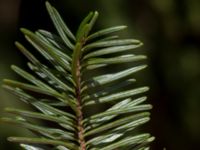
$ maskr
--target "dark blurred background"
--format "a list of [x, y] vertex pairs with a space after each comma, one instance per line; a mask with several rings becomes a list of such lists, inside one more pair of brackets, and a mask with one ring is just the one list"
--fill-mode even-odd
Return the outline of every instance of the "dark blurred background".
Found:
[[[95, 29], [124, 24], [130, 27], [125, 32], [124, 36], [139, 39], [145, 43], [143, 47], [138, 50], [139, 53], [145, 53], [148, 57], [147, 62], [149, 66], [147, 70], [138, 74], [138, 79], [142, 85], [148, 85], [152, 88], [148, 94], [149, 97], [148, 102], [154, 105], [152, 112], [152, 120], [146, 126], [145, 130], [150, 132], [157, 138], [152, 145], [152, 150], [161, 150], [165, 147], [169, 150], [189, 150], [200, 149], [200, 55], [200, 0], [94, 0], [56, 0], [49, 0], [61, 13], [70, 28], [75, 32], [82, 18], [91, 10], [97, 10], [101, 13]], [[51, 31], [55, 31], [47, 14], [45, 7], [44, 0], [0, 0], [0, 85], [3, 78], [18, 78], [11, 70], [9, 66], [15, 64], [22, 66], [26, 66], [26, 61], [22, 55], [16, 49], [13, 44], [16, 39], [23, 41], [23, 37], [19, 31], [19, 27], [25, 27], [34, 30], [41, 28], [46, 29]], [[0, 124], [0, 150], [18, 150], [15, 144], [11, 144], [6, 141], [6, 137], [10, 135], [24, 135], [29, 133], [16, 127]], [[0, 116], [6, 115], [2, 111], [5, 106], [25, 107], [22, 103], [18, 102], [15, 97], [0, 89]]]

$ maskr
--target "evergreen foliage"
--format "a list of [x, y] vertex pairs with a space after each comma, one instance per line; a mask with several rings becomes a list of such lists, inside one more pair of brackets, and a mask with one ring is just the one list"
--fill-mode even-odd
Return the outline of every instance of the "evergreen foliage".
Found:
[[[137, 133], [135, 129], [150, 120], [148, 111], [153, 107], [149, 104], [144, 104], [146, 97], [144, 94], [149, 88], [145, 86], [132, 89], [131, 86], [136, 81], [132, 76], [137, 72], [145, 68], [147, 65], [139, 65], [125, 68], [120, 64], [130, 63], [145, 59], [147, 56], [130, 54], [131, 50], [139, 47], [143, 44], [139, 40], [131, 39], [120, 39], [112, 33], [125, 29], [127, 26], [116, 26], [108, 28], [92, 33], [90, 33], [98, 17], [98, 12], [90, 12], [81, 23], [75, 35], [71, 32], [56, 9], [46, 2], [46, 6], [51, 19], [59, 35], [43, 30], [38, 30], [34, 33], [24, 28], [21, 30], [28, 42], [45, 58], [47, 62], [43, 63], [32, 54], [19, 42], [15, 43], [18, 48], [29, 60], [28, 65], [30, 71], [28, 72], [14, 65], [10, 67], [19, 75], [28, 81], [27, 83], [5, 79], [3, 87], [18, 97], [22, 101], [32, 106], [35, 111], [31, 111], [12, 108], [6, 108], [5, 111], [16, 115], [12, 118], [5, 117], [0, 120], [4, 122], [16, 124], [33, 132], [37, 136], [33, 137], [9, 137], [8, 141], [17, 142], [26, 150], [118, 150], [144, 150], [149, 149], [149, 144], [154, 138], [148, 133]], [[119, 65], [119, 71], [103, 73], [98, 70], [112, 65]], [[42, 120], [42, 125], [34, 120]]]

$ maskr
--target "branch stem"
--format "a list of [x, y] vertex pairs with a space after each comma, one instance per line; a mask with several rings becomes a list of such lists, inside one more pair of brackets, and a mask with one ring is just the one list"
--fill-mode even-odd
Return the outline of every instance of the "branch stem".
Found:
[[78, 137], [79, 143], [80, 145], [79, 150], [86, 150], [86, 144], [84, 136], [84, 132], [83, 119], [82, 104], [81, 97], [81, 78], [80, 71], [81, 69], [80, 64], [80, 60], [77, 61], [77, 66], [76, 75], [78, 80], [77, 83], [76, 93], [77, 99], [77, 110], [78, 126]]

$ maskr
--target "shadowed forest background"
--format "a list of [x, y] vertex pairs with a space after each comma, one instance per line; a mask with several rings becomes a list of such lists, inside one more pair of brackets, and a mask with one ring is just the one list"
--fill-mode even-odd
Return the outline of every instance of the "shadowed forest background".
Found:
[[[95, 10], [99, 11], [100, 16], [96, 25], [96, 29], [108, 27], [116, 25], [128, 25], [128, 29], [121, 36], [135, 38], [141, 40], [145, 45], [134, 52], [147, 55], [149, 59], [145, 62], [149, 65], [148, 69], [137, 74], [137, 79], [141, 85], [148, 85], [151, 89], [148, 93], [148, 102], [154, 105], [151, 117], [151, 121], [145, 125], [143, 130], [150, 133], [157, 138], [152, 144], [152, 150], [161, 150], [165, 147], [169, 150], [191, 150], [199, 148], [200, 138], [200, 0], [83, 0], [49, 0], [50, 3], [56, 7], [63, 17], [70, 29], [75, 32], [81, 20], [91, 11]], [[51, 31], [55, 31], [50, 19], [46, 11], [44, 0], [0, 0], [0, 84], [2, 84], [2, 79], [7, 78], [18, 79], [18, 76], [11, 71], [10, 66], [12, 63], [25, 68], [27, 59], [14, 47], [14, 41], [18, 40], [25, 44], [27, 44], [19, 30], [20, 27], [25, 27], [33, 31], [39, 28], [45, 29]], [[10, 135], [26, 135], [30, 133], [20, 128], [9, 125], [0, 124], [0, 150], [18, 150], [17, 145], [6, 141], [6, 137]], [[27, 107], [7, 92], [1, 88], [0, 91], [0, 116], [5, 115], [3, 108], [8, 106], [19, 107], [17, 108]]]

